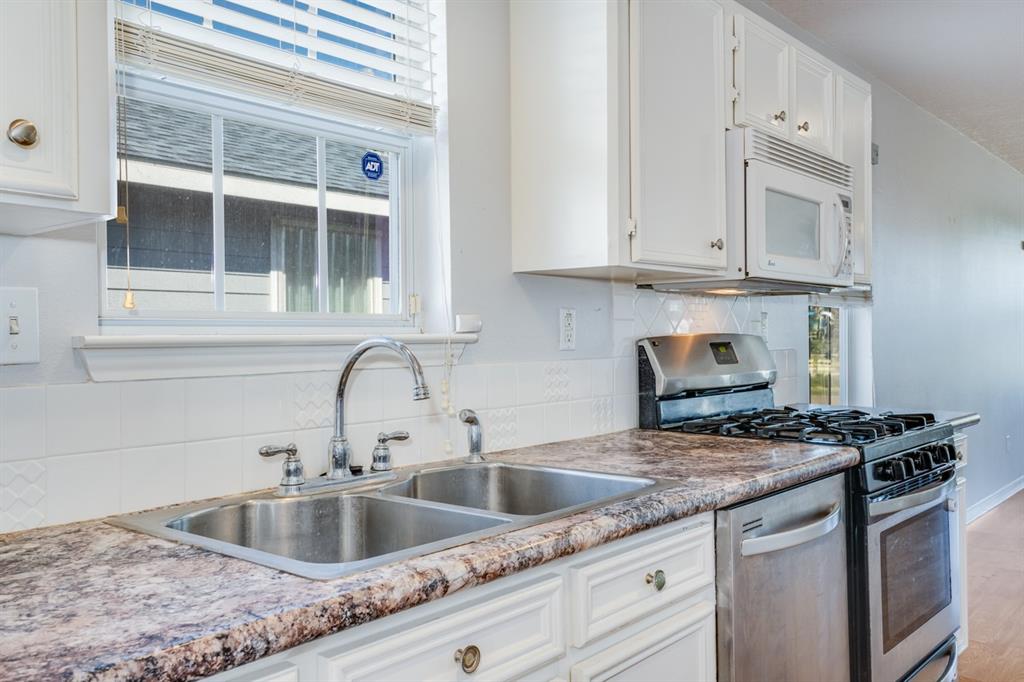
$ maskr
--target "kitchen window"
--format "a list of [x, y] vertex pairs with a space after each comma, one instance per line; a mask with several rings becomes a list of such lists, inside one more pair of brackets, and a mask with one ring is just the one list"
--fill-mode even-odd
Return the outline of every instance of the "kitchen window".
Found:
[[278, 3], [220, 0], [120, 0], [114, 29], [118, 67], [118, 217], [108, 222], [100, 250], [105, 265], [104, 320], [299, 320], [361, 324], [408, 324], [413, 271], [411, 196], [416, 179], [411, 174], [414, 139], [432, 134], [435, 114], [432, 41], [437, 17], [430, 3], [398, 0], [282, 0]]

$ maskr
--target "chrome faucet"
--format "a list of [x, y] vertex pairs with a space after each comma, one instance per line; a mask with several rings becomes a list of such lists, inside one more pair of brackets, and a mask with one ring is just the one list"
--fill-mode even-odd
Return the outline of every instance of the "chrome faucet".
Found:
[[476, 412], [470, 409], [464, 409], [459, 412], [459, 418], [462, 423], [468, 425], [469, 449], [469, 454], [464, 461], [468, 463], [480, 463], [486, 461], [482, 455], [483, 443], [482, 427]]
[[351, 458], [351, 449], [345, 433], [344, 403], [347, 384], [354, 366], [364, 353], [375, 348], [389, 349], [404, 359], [414, 378], [413, 400], [423, 400], [429, 398], [430, 392], [425, 380], [421, 364], [407, 345], [388, 337], [374, 337], [359, 344], [351, 351], [344, 364], [337, 389], [334, 432], [329, 445], [329, 469], [326, 477], [335, 480], [345, 480], [353, 477], [349, 469]]

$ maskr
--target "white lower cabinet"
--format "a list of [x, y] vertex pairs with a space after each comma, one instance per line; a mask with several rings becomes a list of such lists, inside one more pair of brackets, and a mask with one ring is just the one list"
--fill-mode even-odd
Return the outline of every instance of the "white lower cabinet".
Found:
[[289, 650], [213, 677], [222, 682], [370, 682], [516, 680], [531, 682], [578, 682], [588, 680], [613, 680], [645, 682], [709, 682], [715, 678], [715, 606], [712, 513], [706, 513], [648, 531], [390, 616]]
[[572, 666], [569, 682], [603, 682], [607, 680], [618, 682], [713, 682], [716, 674], [715, 659], [716, 632], [714, 602], [700, 601], [683, 612], [656, 624]]

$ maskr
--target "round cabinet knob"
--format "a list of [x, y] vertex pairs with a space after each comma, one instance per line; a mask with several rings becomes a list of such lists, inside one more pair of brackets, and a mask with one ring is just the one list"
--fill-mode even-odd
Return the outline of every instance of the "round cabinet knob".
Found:
[[805, 121], [797, 126], [798, 130], [804, 131], [805, 132], [809, 132], [810, 128], [810, 126], [809, 121]]
[[652, 584], [657, 591], [663, 590], [666, 584], [666, 576], [663, 570], [659, 569], [654, 572], [646, 574], [645, 578], [646, 584]]
[[460, 649], [455, 652], [454, 658], [455, 662], [460, 664], [463, 671], [468, 674], [475, 672], [478, 668], [481, 660], [481, 653], [479, 648], [474, 645], [470, 645], [462, 649]]
[[7, 130], [7, 136], [10, 141], [19, 146], [27, 149], [35, 147], [39, 142], [37, 126], [29, 120], [19, 118], [12, 121]]
[[710, 248], [716, 248], [720, 250], [724, 250], [724, 242], [722, 238], [719, 238], [710, 242]]
[[773, 115], [773, 119], [777, 121], [785, 122], [786, 118], [786, 112], [787, 111], [783, 110]]

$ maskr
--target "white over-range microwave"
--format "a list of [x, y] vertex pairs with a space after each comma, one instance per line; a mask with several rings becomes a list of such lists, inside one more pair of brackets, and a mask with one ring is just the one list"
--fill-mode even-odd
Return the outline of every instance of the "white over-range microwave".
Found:
[[850, 167], [829, 157], [753, 129], [730, 131], [729, 156], [727, 165], [733, 197], [738, 198], [742, 191], [746, 255], [747, 278], [799, 282], [840, 287], [853, 285], [852, 171]]
[[824, 155], [753, 128], [729, 130], [726, 137], [727, 213], [728, 266], [725, 276], [699, 282], [687, 281], [649, 285], [660, 290], [702, 290], [714, 293], [771, 293], [824, 292], [853, 285], [853, 173], [849, 166]]

